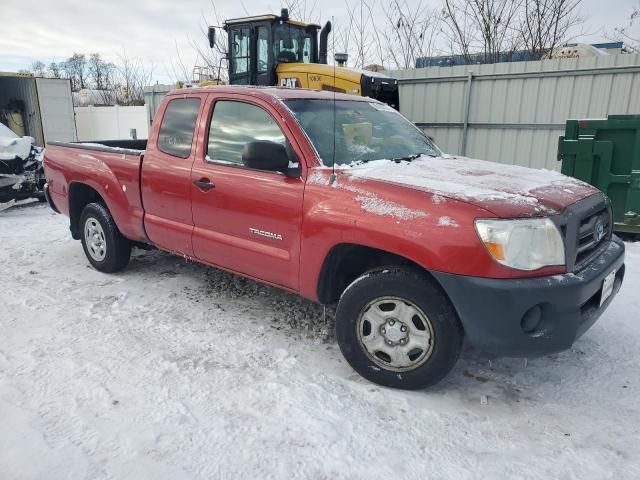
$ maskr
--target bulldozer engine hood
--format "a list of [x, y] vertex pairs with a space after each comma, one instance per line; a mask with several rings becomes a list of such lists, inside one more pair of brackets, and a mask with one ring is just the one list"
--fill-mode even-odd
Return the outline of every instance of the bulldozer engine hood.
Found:
[[[397, 80], [377, 72], [340, 67], [322, 64], [292, 63], [279, 63], [276, 69], [279, 86], [317, 89], [371, 97], [387, 103], [398, 109], [398, 95]], [[335, 72], [335, 83], [333, 78]]]

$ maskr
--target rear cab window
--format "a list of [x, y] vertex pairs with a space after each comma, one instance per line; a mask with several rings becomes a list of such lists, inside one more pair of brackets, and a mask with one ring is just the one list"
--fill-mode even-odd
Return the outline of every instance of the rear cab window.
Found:
[[180, 98], [171, 100], [167, 106], [163, 117], [158, 136], [158, 147], [161, 151], [170, 155], [182, 158], [188, 158], [191, 153], [195, 129], [201, 102], [200, 98]]

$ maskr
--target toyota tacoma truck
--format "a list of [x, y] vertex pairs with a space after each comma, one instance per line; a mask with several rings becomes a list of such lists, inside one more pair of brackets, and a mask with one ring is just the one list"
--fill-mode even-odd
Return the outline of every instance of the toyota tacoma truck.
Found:
[[456, 363], [465, 337], [476, 348], [501, 356], [534, 357], [568, 349], [604, 312], [621, 286], [625, 272], [623, 242], [612, 234], [611, 206], [606, 196], [591, 186], [558, 173], [445, 155], [429, 138], [395, 110], [370, 98], [299, 89], [222, 86], [175, 91], [163, 98], [147, 140], [90, 143], [48, 143], [44, 155], [45, 193], [51, 208], [69, 217], [72, 238], [80, 240], [89, 262], [100, 272], [114, 273], [128, 266], [132, 246], [143, 244], [281, 288], [323, 304], [336, 304], [336, 336], [345, 359], [362, 376], [381, 385], [410, 389], [425, 388], [443, 379]]

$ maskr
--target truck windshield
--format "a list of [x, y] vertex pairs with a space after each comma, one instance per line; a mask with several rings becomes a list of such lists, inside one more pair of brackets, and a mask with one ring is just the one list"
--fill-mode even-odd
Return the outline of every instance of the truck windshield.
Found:
[[324, 165], [331, 166], [334, 158], [334, 129], [335, 131], [335, 164], [339, 165], [383, 159], [403, 159], [410, 160], [420, 155], [440, 156], [442, 153], [434, 143], [410, 122], [388, 105], [372, 102], [341, 100], [297, 99], [284, 101], [312, 142]]

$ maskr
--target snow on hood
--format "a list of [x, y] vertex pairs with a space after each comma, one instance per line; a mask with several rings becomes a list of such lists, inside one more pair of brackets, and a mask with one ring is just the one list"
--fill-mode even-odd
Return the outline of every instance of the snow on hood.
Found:
[[595, 188], [583, 182], [551, 170], [541, 170], [449, 155], [440, 157], [423, 156], [410, 162], [397, 162], [390, 160], [377, 160], [344, 168], [345, 173], [355, 178], [370, 179], [403, 185], [422, 190], [441, 196], [479, 205], [501, 216], [518, 215], [527, 216], [556, 213], [573, 203], [597, 192]]

